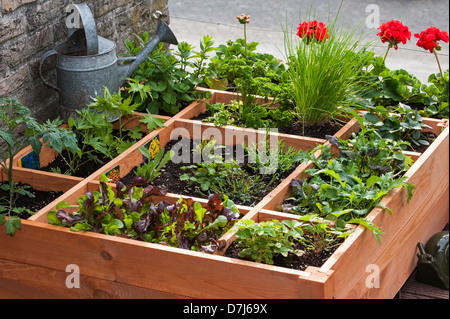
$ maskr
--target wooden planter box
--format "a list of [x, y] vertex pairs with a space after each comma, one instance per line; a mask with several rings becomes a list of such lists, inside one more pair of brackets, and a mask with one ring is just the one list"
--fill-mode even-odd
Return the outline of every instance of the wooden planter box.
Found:
[[[344, 242], [322, 267], [309, 267], [304, 271], [300, 271], [234, 259], [216, 254], [212, 255], [93, 233], [73, 232], [66, 228], [47, 224], [46, 213], [55, 207], [51, 205], [28, 220], [23, 221], [23, 227], [13, 239], [4, 235], [4, 225], [0, 228], [0, 296], [8, 297], [49, 298], [278, 298], [393, 298], [415, 268], [417, 261], [417, 242], [424, 242], [433, 234], [441, 230], [448, 223], [449, 197], [449, 127], [441, 132], [442, 121], [437, 121], [435, 129], [439, 136], [424, 154], [412, 153], [415, 163], [407, 174], [409, 182], [416, 186], [411, 202], [406, 204], [406, 194], [401, 190], [395, 190], [384, 199], [383, 203], [394, 211], [392, 216], [379, 209], [373, 209], [368, 218], [383, 229], [380, 246], [371, 233], [361, 226]], [[208, 129], [237, 133], [232, 143], [238, 143], [245, 139], [247, 129], [226, 127], [218, 128], [211, 124], [188, 120], [177, 116], [166, 123], [167, 128], [154, 132], [98, 171], [66, 192], [60, 199], [75, 204], [81, 195], [98, 188], [98, 179], [101, 174], [119, 165], [122, 177], [143, 160], [137, 146], [146, 145], [159, 135], [160, 144], [165, 145], [170, 139], [170, 133], [176, 128], [183, 128], [189, 133], [199, 128], [203, 133]], [[294, 173], [253, 208], [239, 207], [244, 217], [258, 221], [275, 218], [296, 218], [292, 215], [273, 212], [274, 207], [283, 201], [289, 193], [289, 180], [301, 176], [308, 163], [299, 166]], [[66, 266], [75, 264], [79, 267], [81, 287], [68, 289], [65, 284], [70, 273], [66, 271]], [[357, 121], [351, 121], [336, 135], [341, 139], [358, 130]], [[379, 272], [379, 288], [369, 288], [366, 283], [372, 274], [373, 264]], [[299, 147], [312, 144], [298, 137], [280, 135], [284, 139]], [[174, 194], [169, 194], [162, 199], [174, 201], [180, 197]], [[230, 244], [234, 237], [227, 233], [224, 237]], [[185, 115], [193, 109], [184, 109]], [[196, 199], [205, 204], [205, 199]]]

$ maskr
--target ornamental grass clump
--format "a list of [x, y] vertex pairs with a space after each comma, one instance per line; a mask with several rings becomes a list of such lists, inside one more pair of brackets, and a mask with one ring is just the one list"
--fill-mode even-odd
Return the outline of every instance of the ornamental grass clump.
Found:
[[307, 123], [312, 124], [329, 121], [337, 118], [341, 111], [340, 107], [345, 105], [350, 97], [358, 90], [356, 85], [360, 79], [358, 75], [363, 66], [362, 56], [368, 45], [362, 45], [362, 30], [358, 31], [358, 26], [354, 27], [347, 26], [338, 21], [338, 15], [327, 24], [320, 22], [308, 15], [308, 19], [299, 25], [296, 36], [289, 30], [283, 26], [284, 36], [285, 59], [288, 65], [287, 73], [292, 84], [291, 98], [295, 105], [295, 111], [298, 118], [303, 122], [303, 126]]

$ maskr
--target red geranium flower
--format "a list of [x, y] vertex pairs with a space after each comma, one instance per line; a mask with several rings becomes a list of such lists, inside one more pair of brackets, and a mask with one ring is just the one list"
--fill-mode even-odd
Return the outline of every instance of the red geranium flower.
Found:
[[417, 43], [417, 46], [421, 47], [426, 50], [429, 50], [432, 54], [435, 48], [438, 52], [441, 48], [441, 47], [438, 41], [444, 41], [446, 44], [449, 40], [449, 37], [447, 32], [446, 31], [442, 31], [437, 28], [432, 26], [423, 31], [419, 34], [415, 34], [415, 37], [419, 39]]
[[390, 47], [394, 47], [397, 51], [399, 43], [406, 44], [411, 38], [411, 33], [406, 25], [403, 25], [400, 21], [392, 20], [383, 24], [378, 28], [382, 31], [377, 34], [380, 38], [383, 43], [388, 42]]
[[315, 19], [314, 21], [304, 22], [299, 25], [297, 34], [300, 38], [305, 39], [306, 39], [306, 43], [309, 44], [311, 40], [315, 37], [319, 42], [325, 42], [330, 36], [327, 29], [325, 24], [321, 22], [319, 24]]

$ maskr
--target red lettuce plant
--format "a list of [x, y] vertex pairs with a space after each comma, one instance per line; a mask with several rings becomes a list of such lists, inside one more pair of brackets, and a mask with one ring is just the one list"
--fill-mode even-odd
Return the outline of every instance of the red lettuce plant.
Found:
[[[121, 181], [116, 183], [116, 192], [114, 192], [106, 177], [102, 175], [100, 182], [99, 190], [93, 193], [89, 192], [80, 198], [76, 207], [62, 201], [55, 209], [47, 214], [48, 221], [54, 225], [69, 227], [74, 231], [90, 231], [118, 237], [128, 238], [167, 245], [173, 247], [212, 253], [216, 250], [224, 247], [224, 243], [220, 242], [220, 236], [230, 229], [241, 216], [234, 203], [225, 196], [223, 201], [219, 199], [220, 195], [216, 194], [209, 197], [205, 207], [191, 199], [181, 199], [173, 204], [163, 201], [156, 204], [153, 200], [154, 196], [166, 195], [166, 191], [153, 186], [140, 187], [148, 183], [138, 176], [129, 187], [125, 186]], [[78, 209], [74, 212], [66, 211], [69, 207]]]

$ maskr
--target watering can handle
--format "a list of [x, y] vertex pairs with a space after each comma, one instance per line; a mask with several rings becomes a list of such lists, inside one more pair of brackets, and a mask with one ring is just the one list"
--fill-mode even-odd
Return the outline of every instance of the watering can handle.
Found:
[[[94, 55], [98, 54], [98, 38], [95, 21], [93, 14], [89, 7], [85, 2], [80, 4], [71, 4], [67, 7], [66, 12], [70, 12], [72, 10], [78, 11], [81, 22], [82, 22], [85, 33], [86, 42], [87, 48], [87, 55]], [[73, 33], [80, 28], [68, 28], [68, 33], [69, 39]]]
[[42, 71], [42, 67], [46, 59], [53, 55], [54, 55], [58, 54], [56, 50], [53, 49], [45, 53], [41, 58], [39, 68], [39, 75], [44, 84], [53, 89], [57, 91], [59, 91], [61, 90], [57, 87], [49, 83], [43, 78]]

